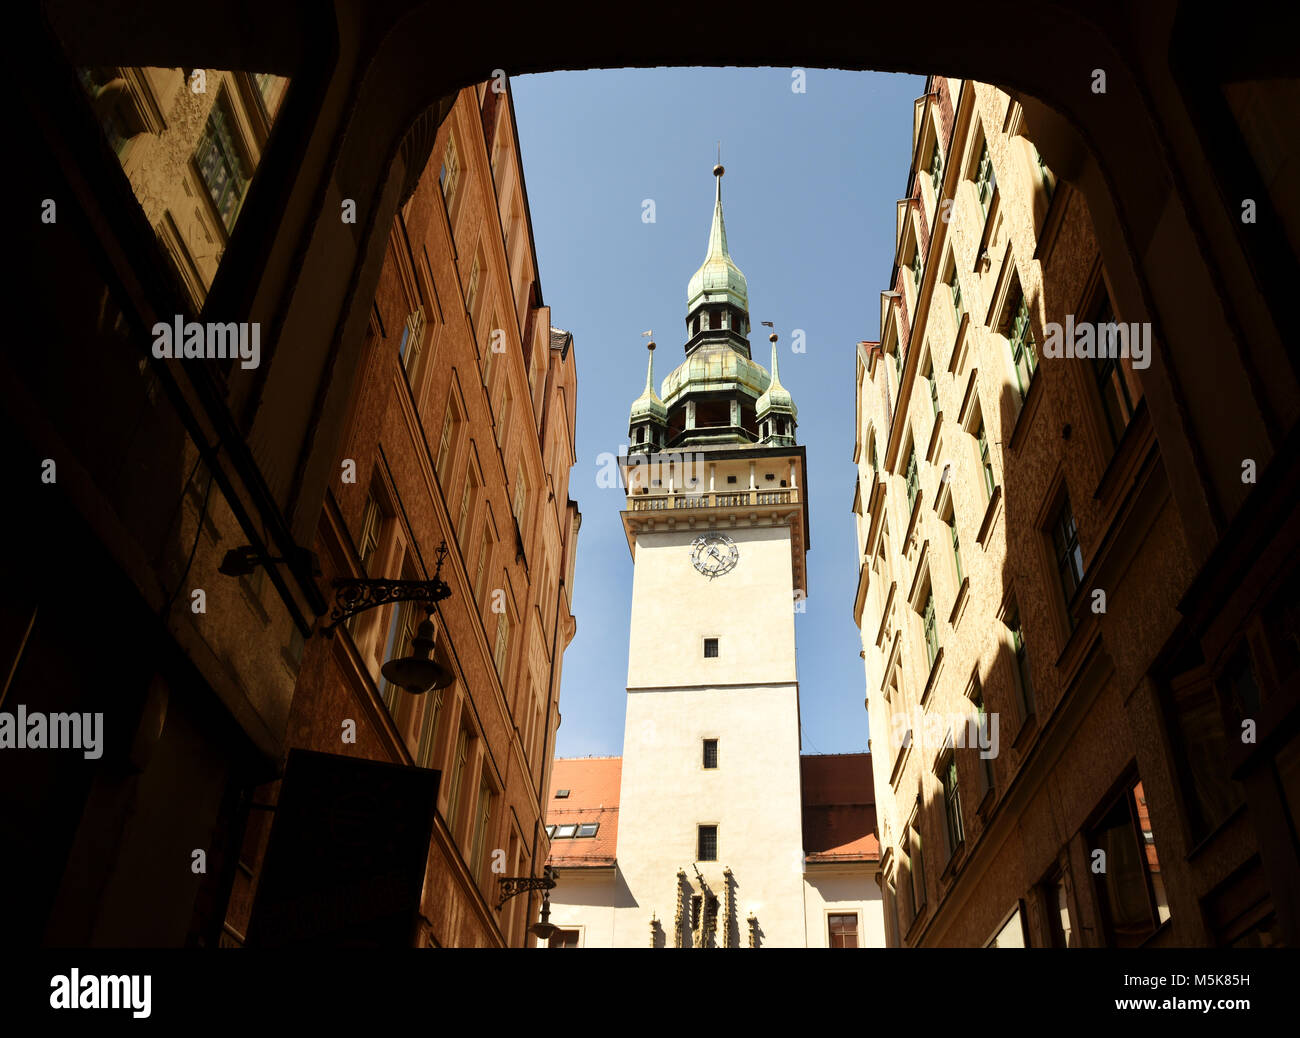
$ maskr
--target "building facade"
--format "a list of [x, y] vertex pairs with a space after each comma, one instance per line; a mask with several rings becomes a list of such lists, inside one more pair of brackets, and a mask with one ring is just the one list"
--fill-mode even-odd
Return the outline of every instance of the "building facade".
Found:
[[[315, 542], [325, 576], [427, 580], [439, 572], [452, 594], [436, 606], [437, 659], [453, 672], [450, 687], [412, 696], [380, 674], [384, 661], [409, 655], [423, 611], [418, 602], [394, 602], [355, 615], [306, 649], [290, 716], [291, 746], [439, 770], [438, 810], [421, 903], [420, 945], [444, 947], [524, 946], [526, 926], [537, 916], [537, 897], [517, 896], [498, 909], [501, 876], [539, 876], [547, 854], [542, 802], [556, 727], [563, 652], [576, 630], [570, 594], [580, 514], [568, 494], [574, 456], [576, 369], [572, 335], [552, 327], [541, 293], [510, 94], [487, 83], [463, 90], [440, 133], [432, 158], [393, 227], [347, 429]], [[252, 814], [226, 928], [228, 944], [242, 944], [256, 897], [259, 871], [275, 815]], [[274, 785], [258, 797], [274, 804]]]
[[[907, 196], [897, 206], [897, 247], [890, 289], [881, 294], [879, 340], [857, 345], [856, 513], [860, 567], [854, 614], [861, 631], [884, 877], [890, 946], [1115, 946], [1293, 944], [1297, 744], [1293, 734], [1297, 607], [1285, 590], [1296, 559], [1275, 504], [1263, 505], [1261, 554], [1272, 566], [1241, 569], [1242, 589], [1215, 606], [1204, 597], [1229, 557], [1240, 557], [1239, 532], [1226, 535], [1199, 572], [1181, 472], [1204, 464], [1152, 380], [1164, 356], [1150, 324], [1126, 313], [1084, 197], [1042, 161], [1020, 103], [993, 86], [935, 76], [916, 104]], [[1266, 503], [1285, 491], [1275, 484], [1259, 491]]]
[[628, 454], [621, 462], [627, 498], [621, 521], [634, 559], [624, 751], [621, 759], [561, 760], [551, 788], [552, 863], [561, 878], [551, 897], [551, 921], [562, 928], [559, 943], [622, 947], [865, 946], [882, 936], [867, 756], [801, 757], [794, 614], [807, 585], [805, 555], [810, 545], [803, 448], [796, 444], [797, 408], [779, 379], [777, 335], [770, 335], [771, 373], [751, 357], [747, 282], [729, 252], [721, 198], [720, 166], [706, 258], [687, 286], [685, 359], [655, 387], [652, 341], [644, 391], [630, 409]]

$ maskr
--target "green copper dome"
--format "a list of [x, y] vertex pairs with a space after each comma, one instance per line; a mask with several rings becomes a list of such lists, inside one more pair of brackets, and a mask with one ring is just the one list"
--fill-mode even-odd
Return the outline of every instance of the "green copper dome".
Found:
[[664, 379], [661, 388], [665, 404], [670, 407], [680, 398], [688, 394], [717, 391], [739, 391], [751, 397], [757, 397], [767, 389], [770, 379], [763, 367], [723, 343], [706, 343], [694, 351]]
[[747, 312], [748, 308], [746, 279], [729, 255], [720, 192], [721, 177], [724, 171], [722, 165], [714, 166], [716, 181], [715, 206], [706, 257], [703, 263], [688, 282], [687, 299], [688, 313], [701, 303], [710, 302], [729, 303]]

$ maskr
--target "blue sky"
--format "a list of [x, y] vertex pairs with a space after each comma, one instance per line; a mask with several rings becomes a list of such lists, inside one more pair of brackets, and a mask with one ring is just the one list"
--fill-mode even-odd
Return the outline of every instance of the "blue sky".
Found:
[[[598, 456], [627, 444], [628, 409], [645, 384], [645, 329], [656, 332], [656, 384], [684, 357], [686, 284], [705, 256], [713, 202], [713, 166], [719, 139], [726, 173], [722, 187], [730, 253], [748, 280], [752, 322], [773, 321], [781, 339], [781, 377], [799, 409], [798, 442], [807, 447], [811, 541], [808, 602], [796, 625], [804, 753], [864, 752], [868, 735], [860, 645], [851, 612], [858, 564], [852, 518], [855, 342], [878, 337], [879, 296], [892, 269], [895, 200], [905, 195], [913, 100], [925, 89], [922, 76], [808, 69], [803, 93], [793, 92], [790, 68], [581, 71], [517, 77], [511, 82], [543, 291], [555, 325], [573, 331], [578, 368], [577, 457], [569, 490], [583, 512], [573, 599], [578, 631], [564, 658], [557, 756], [622, 753], [632, 563], [618, 515], [623, 493], [597, 487]], [[765, 335], [750, 335], [755, 360], [771, 363]], [[793, 355], [789, 347], [793, 328], [805, 331], [807, 352]], [[643, 222], [643, 201], [654, 201], [654, 223]]]

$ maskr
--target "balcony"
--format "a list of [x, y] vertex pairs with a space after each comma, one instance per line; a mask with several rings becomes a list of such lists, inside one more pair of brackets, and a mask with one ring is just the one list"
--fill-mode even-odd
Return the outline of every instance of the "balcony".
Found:
[[750, 507], [764, 505], [784, 505], [800, 503], [799, 488], [782, 488], [719, 492], [693, 493], [660, 493], [633, 496], [630, 500], [628, 510], [634, 512], [687, 509]]

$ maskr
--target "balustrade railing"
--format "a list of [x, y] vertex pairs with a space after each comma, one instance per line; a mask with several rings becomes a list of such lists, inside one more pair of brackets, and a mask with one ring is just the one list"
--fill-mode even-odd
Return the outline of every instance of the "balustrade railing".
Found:
[[629, 511], [643, 511], [737, 507], [745, 507], [761, 505], [799, 504], [798, 488], [697, 493], [693, 492], [672, 493], [661, 491], [654, 494], [636, 495], [631, 498]]

